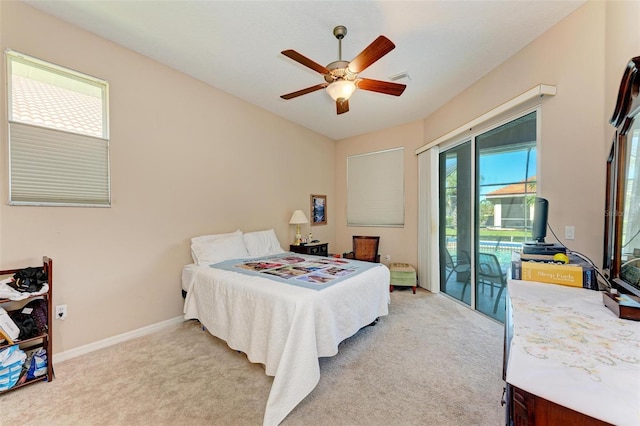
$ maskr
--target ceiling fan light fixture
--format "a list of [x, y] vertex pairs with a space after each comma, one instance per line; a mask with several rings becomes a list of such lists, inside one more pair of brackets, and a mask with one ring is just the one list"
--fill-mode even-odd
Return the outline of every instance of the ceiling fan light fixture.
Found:
[[[395, 48], [395, 44], [383, 35], [379, 36], [362, 51], [351, 61], [342, 61], [342, 40], [348, 31], [345, 26], [336, 26], [334, 30], [334, 35], [338, 40], [338, 60], [324, 66], [291, 49], [280, 52], [285, 56], [322, 75], [325, 81], [310, 87], [280, 96], [282, 99], [289, 100], [324, 88], [335, 103], [337, 115], [349, 112], [349, 99], [356, 89], [389, 95], [400, 96], [407, 86], [403, 84], [358, 77], [360, 73]], [[407, 73], [398, 74], [398, 78], [408, 77]]]
[[356, 86], [353, 81], [345, 80], [339, 80], [332, 82], [328, 87], [327, 85], [326, 90], [329, 95], [334, 101], [343, 100], [348, 100], [355, 90]]

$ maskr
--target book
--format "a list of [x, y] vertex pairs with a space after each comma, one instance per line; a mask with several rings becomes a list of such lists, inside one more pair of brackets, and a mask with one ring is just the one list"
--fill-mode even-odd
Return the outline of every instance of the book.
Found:
[[2, 334], [8, 338], [6, 339], [14, 341], [18, 339], [20, 333], [19, 329], [11, 318], [8, 314], [7, 311], [0, 307], [0, 330], [2, 330]]
[[0, 329], [0, 342], [6, 341], [8, 345], [13, 345], [14, 343], [13, 339], [11, 339], [11, 337], [6, 334], [5, 333], [1, 327]]
[[572, 262], [567, 264], [563, 264], [535, 261], [512, 260], [512, 279], [531, 281], [585, 288], [595, 290], [599, 290], [595, 268], [591, 265], [585, 262]]

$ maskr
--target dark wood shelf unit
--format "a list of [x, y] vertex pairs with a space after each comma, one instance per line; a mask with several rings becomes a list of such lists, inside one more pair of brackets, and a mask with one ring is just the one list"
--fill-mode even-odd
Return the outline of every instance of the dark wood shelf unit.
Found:
[[46, 375], [44, 376], [38, 377], [34, 379], [29, 380], [23, 383], [17, 384], [10, 388], [10, 389], [0, 392], [0, 395], [10, 392], [29, 385], [39, 382], [44, 381], [48, 381], [48, 376]]
[[[22, 306], [18, 309], [14, 309], [10, 311], [22, 309], [29, 301], [40, 298], [46, 300], [47, 308], [47, 330], [39, 335], [31, 338], [21, 340], [17, 340], [12, 344], [5, 342], [0, 344], [0, 349], [16, 345], [20, 346], [21, 349], [37, 349], [41, 347], [45, 349], [47, 358], [47, 374], [16, 385], [4, 391], [0, 391], [0, 395], [40, 381], [51, 381], [54, 377], [52, 355], [52, 329], [53, 311], [52, 300], [53, 278], [53, 262], [51, 258], [44, 256], [42, 265], [47, 275], [47, 283], [49, 287], [47, 292], [42, 294], [31, 296], [21, 300], [0, 299], [0, 305], [10, 304]], [[24, 268], [16, 268], [14, 269], [0, 270], [0, 276], [5, 276], [14, 274]]]

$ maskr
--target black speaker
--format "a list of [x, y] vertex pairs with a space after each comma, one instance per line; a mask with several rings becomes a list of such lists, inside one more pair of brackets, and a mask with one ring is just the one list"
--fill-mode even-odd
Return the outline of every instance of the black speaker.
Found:
[[545, 198], [536, 197], [535, 201], [534, 212], [533, 224], [532, 231], [532, 236], [534, 241], [540, 243], [544, 243], [545, 241], [548, 219], [548, 200], [544, 199]]

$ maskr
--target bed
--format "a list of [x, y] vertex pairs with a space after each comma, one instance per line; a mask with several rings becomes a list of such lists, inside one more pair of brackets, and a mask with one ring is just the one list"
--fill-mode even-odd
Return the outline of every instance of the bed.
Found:
[[[388, 313], [390, 275], [387, 266], [353, 260], [326, 258], [285, 252], [281, 249], [273, 231], [261, 231], [259, 245], [252, 240], [256, 233], [243, 234], [237, 231], [230, 238], [238, 240], [233, 247], [213, 251], [220, 255], [203, 258], [192, 238], [192, 252], [195, 264], [185, 265], [182, 274], [182, 285], [185, 296], [184, 313], [185, 320], [196, 319], [213, 335], [226, 341], [230, 348], [244, 352], [251, 362], [264, 364], [266, 374], [274, 378], [266, 406], [263, 423], [267, 426], [279, 424], [316, 386], [320, 377], [319, 357], [328, 357], [337, 354], [339, 343]], [[246, 252], [242, 250], [237, 234], [240, 233]], [[333, 274], [335, 279], [322, 278]]]

